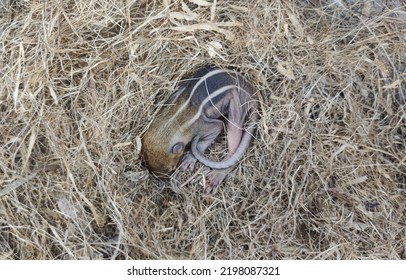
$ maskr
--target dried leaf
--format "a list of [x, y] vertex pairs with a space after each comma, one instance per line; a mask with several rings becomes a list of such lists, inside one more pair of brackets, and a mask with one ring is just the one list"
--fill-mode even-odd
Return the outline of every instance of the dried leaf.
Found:
[[289, 20], [290, 20], [292, 24], [295, 28], [298, 33], [303, 34], [303, 27], [300, 23], [296, 16], [292, 13], [288, 12], [288, 14]]
[[60, 198], [62, 199], [58, 199], [57, 204], [59, 211], [63, 214], [69, 217], [73, 218], [77, 218], [78, 214], [79, 211], [77, 209], [70, 201], [65, 198]]
[[189, 2], [193, 3], [199, 6], [203, 6], [207, 7], [212, 5], [212, 3], [202, 0], [189, 0]]
[[342, 145], [341, 145], [339, 149], [332, 155], [332, 158], [336, 157], [337, 155], [344, 151], [347, 147], [347, 146], [348, 145], [344, 144]]
[[402, 81], [399, 79], [395, 81], [389, 85], [383, 86], [384, 89], [393, 89], [397, 88], [401, 85]]
[[188, 21], [195, 20], [197, 17], [197, 15], [191, 15], [179, 12], [172, 12], [169, 14], [170, 18], [180, 20], [184, 20]]
[[131, 142], [125, 142], [123, 143], [119, 143], [114, 145], [113, 147], [115, 148], [119, 148], [131, 145], [133, 143]]
[[138, 134], [135, 138], [136, 144], [136, 151], [138, 155], [141, 151], [142, 145], [141, 138]]
[[361, 176], [363, 177], [359, 177], [355, 179], [351, 180], [349, 182], [348, 181], [346, 185], [349, 186], [359, 184], [364, 182], [369, 178], [366, 176]]
[[58, 104], [58, 99], [55, 91], [51, 85], [49, 83], [48, 88], [51, 96], [54, 100], [54, 104]]
[[210, 57], [216, 57], [216, 56], [220, 58], [224, 61], [227, 60], [216, 50], [220, 50], [222, 49], [222, 45], [220, 43], [216, 42], [212, 41], [214, 42], [209, 42], [208, 46], [207, 47], [208, 52]]
[[293, 71], [289, 63], [285, 62], [279, 62], [276, 67], [277, 67], [277, 70], [283, 75], [290, 79], [294, 80], [296, 79], [293, 73]]
[[220, 24], [212, 23], [202, 23], [200, 24], [196, 24], [179, 26], [170, 28], [172, 30], [174, 30], [182, 32], [194, 32], [198, 30], [214, 31], [225, 35], [227, 40], [231, 40], [230, 41], [234, 40], [234, 34], [231, 32], [227, 30], [220, 27], [218, 26], [241, 26], [237, 23], [218, 23]]
[[33, 147], [37, 138], [37, 130], [35, 127], [31, 132], [30, 138], [29, 141], [28, 146], [25, 157], [23, 165], [23, 167], [24, 169], [27, 165], [32, 152]]
[[1, 197], [8, 194], [28, 182], [35, 177], [37, 173], [33, 173], [35, 174], [32, 174], [23, 178], [14, 180], [13, 182], [6, 185], [0, 189], [0, 197]]

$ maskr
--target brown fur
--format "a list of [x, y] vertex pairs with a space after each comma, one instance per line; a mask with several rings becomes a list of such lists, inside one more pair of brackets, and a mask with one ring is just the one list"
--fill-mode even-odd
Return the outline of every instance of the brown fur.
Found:
[[[149, 169], [159, 177], [166, 177], [181, 163], [181, 169], [193, 169], [196, 160], [213, 169], [206, 178], [206, 191], [211, 192], [219, 186], [232, 166], [240, 160], [248, 146], [255, 128], [252, 124], [244, 130], [245, 119], [251, 114], [252, 121], [256, 121], [256, 102], [252, 97], [254, 90], [251, 84], [244, 79], [240, 74], [230, 70], [222, 70], [210, 66], [206, 66], [198, 70], [193, 78], [181, 86], [179, 90], [171, 96], [142, 138], [142, 153]], [[223, 161], [216, 162], [208, 159], [203, 155], [206, 150], [223, 129], [224, 123], [227, 127], [227, 135], [229, 154]], [[191, 144], [191, 152], [184, 155], [189, 144]]]
[[[169, 150], [175, 143], [180, 142], [185, 144], [190, 143], [195, 133], [194, 125], [182, 133], [180, 133], [182, 125], [194, 115], [197, 109], [192, 106], [188, 107], [185, 111], [176, 118], [174, 122], [168, 122], [168, 119], [174, 115], [182, 104], [187, 101], [181, 96], [176, 104], [166, 105], [155, 118], [151, 125], [142, 138], [142, 153], [149, 169], [155, 174], [162, 177], [168, 176], [177, 166], [184, 152], [172, 154]], [[157, 144], [158, 141], [161, 144]]]

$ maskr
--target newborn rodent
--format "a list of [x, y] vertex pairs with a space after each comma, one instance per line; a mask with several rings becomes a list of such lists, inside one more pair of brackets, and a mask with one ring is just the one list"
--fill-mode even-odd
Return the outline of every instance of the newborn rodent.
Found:
[[[232, 70], [222, 70], [208, 65], [197, 70], [193, 78], [181, 82], [179, 89], [168, 99], [148, 129], [142, 137], [142, 153], [148, 168], [159, 177], [167, 177], [178, 167], [193, 170], [197, 160], [213, 170], [206, 172], [205, 189], [206, 193], [215, 193], [232, 166], [238, 163], [246, 151], [253, 136], [258, 116], [257, 109], [257, 100], [254, 96], [254, 87], [241, 75]], [[213, 161], [202, 155], [223, 130], [224, 123], [226, 124], [228, 149], [229, 153], [222, 161]], [[186, 150], [190, 147], [190, 151]]]

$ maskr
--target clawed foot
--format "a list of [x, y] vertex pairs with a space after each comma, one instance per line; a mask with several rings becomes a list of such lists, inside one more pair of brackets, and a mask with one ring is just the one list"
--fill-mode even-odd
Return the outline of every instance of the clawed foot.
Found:
[[206, 172], [205, 173], [205, 183], [204, 190], [206, 194], [215, 194], [226, 176], [228, 172], [227, 168], [224, 170], [210, 170]]
[[[214, 169], [212, 170], [208, 170], [204, 171], [205, 183], [204, 188], [204, 192], [211, 195], [215, 194], [230, 170], [229, 169], [225, 169], [219, 170]], [[179, 166], [180, 169], [193, 171], [195, 167], [197, 160], [190, 152], [186, 154], [183, 157]]]
[[183, 157], [179, 166], [182, 170], [188, 170], [193, 171], [197, 160], [190, 152], [187, 152]]

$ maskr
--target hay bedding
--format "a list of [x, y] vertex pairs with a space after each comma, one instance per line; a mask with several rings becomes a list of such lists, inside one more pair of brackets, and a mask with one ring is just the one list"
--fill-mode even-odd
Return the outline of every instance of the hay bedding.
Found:
[[[5, 259], [176, 259], [180, 258], [203, 259], [405, 259], [406, 126], [405, 113], [406, 10], [403, 1], [300, 1], [205, 1], [201, 0], [165, 1], [16, 1], [2, 0], [0, 15], [0, 256]], [[246, 74], [257, 87], [261, 101], [261, 118], [256, 138], [243, 161], [235, 168], [218, 194], [208, 197], [202, 194], [202, 168], [195, 173], [175, 173], [172, 180], [161, 182], [148, 176], [139, 154], [139, 138], [159, 106], [173, 91], [181, 77], [190, 75], [194, 69], [207, 63], [235, 67]], [[220, 157], [225, 146], [220, 143], [211, 151]]]

